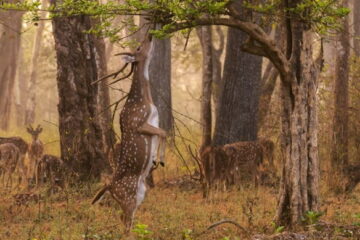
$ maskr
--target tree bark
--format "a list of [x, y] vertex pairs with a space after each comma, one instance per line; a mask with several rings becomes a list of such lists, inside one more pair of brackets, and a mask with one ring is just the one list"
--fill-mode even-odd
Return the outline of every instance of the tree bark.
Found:
[[[113, 128], [111, 108], [109, 108], [110, 104], [110, 95], [109, 90], [108, 83], [107, 79], [100, 81], [98, 88], [99, 88], [98, 97], [98, 115], [100, 122], [102, 130], [104, 147], [104, 152], [108, 154], [110, 150], [116, 142], [115, 132]], [[105, 43], [103, 38], [97, 37], [94, 40], [96, 51], [96, 61], [98, 72], [98, 76], [99, 78], [103, 77], [107, 75], [107, 61], [106, 48]]]
[[353, 10], [354, 22], [353, 27], [354, 25], [354, 32], [355, 36], [354, 41], [354, 51], [357, 57], [360, 57], [360, 1], [356, 0], [354, 0], [353, 6]]
[[211, 102], [212, 92], [213, 70], [213, 58], [212, 35], [212, 31], [211, 26], [205, 26], [197, 28], [197, 33], [201, 44], [202, 50], [202, 55], [203, 60], [202, 67], [202, 84], [201, 107], [201, 114], [200, 119], [202, 126], [202, 140], [200, 149], [200, 153], [207, 146], [211, 145], [212, 135], [212, 111]]
[[94, 35], [83, 33], [91, 28], [91, 22], [89, 16], [77, 16], [75, 17], [68, 17], [54, 18], [53, 23], [54, 35], [58, 69], [57, 80], [59, 95], [59, 103], [58, 107], [61, 154], [62, 159], [68, 163], [72, 170], [76, 179], [83, 181], [87, 181], [91, 178], [98, 178], [104, 166], [104, 158], [102, 140], [102, 134], [98, 118], [96, 118], [97, 108], [98, 86], [90, 84], [98, 79], [98, 75], [96, 61], [96, 54], [95, 39]]
[[331, 167], [332, 177], [330, 179], [332, 186], [336, 186], [336, 190], [341, 190], [343, 176], [343, 172], [346, 168], [348, 164], [348, 141], [349, 111], [348, 113], [349, 105], [349, 95], [348, 91], [349, 81], [349, 67], [350, 47], [349, 24], [349, 18], [345, 17], [343, 25], [343, 32], [338, 37], [338, 41], [336, 45], [337, 49], [336, 51], [335, 72], [334, 104], [333, 132], [331, 157], [332, 161]]
[[173, 128], [172, 101], [171, 96], [171, 43], [170, 39], [154, 39], [154, 55], [150, 63], [149, 73], [151, 90], [153, 101], [159, 112], [159, 127], [165, 130], [169, 134], [171, 135], [171, 131]]
[[[25, 125], [29, 125], [35, 123], [36, 103], [37, 81], [37, 77], [38, 63], [40, 54], [42, 37], [43, 32], [45, 25], [45, 21], [39, 21], [38, 24], [34, 40], [34, 47], [33, 45], [31, 64], [29, 83], [28, 89], [28, 93], [25, 111]], [[47, 4], [47, 0], [42, 0], [41, 4], [43, 9], [45, 9]], [[40, 18], [43, 19], [46, 17], [46, 11], [41, 11]]]
[[216, 32], [219, 37], [219, 44], [218, 48], [216, 48], [213, 43], [212, 52], [212, 67], [213, 71], [212, 84], [212, 97], [214, 105], [214, 109], [215, 115], [218, 113], [219, 109], [221, 95], [222, 75], [222, 67], [221, 56], [224, 50], [225, 44], [225, 37], [223, 32], [219, 25], [216, 28]]
[[[279, 224], [287, 226], [297, 226], [307, 211], [318, 211], [319, 165], [317, 139], [317, 98], [316, 94], [317, 88], [317, 81], [319, 72], [319, 65], [317, 61], [313, 61], [313, 34], [310, 27], [307, 23], [296, 20], [296, 15], [288, 19], [287, 30], [288, 39], [287, 42], [287, 56], [290, 62], [290, 67], [289, 71], [280, 73], [282, 80], [281, 88], [282, 96], [282, 138], [281, 145], [283, 160], [283, 171], [280, 186], [279, 200], [276, 218]], [[300, 1], [290, 1], [290, 4], [296, 4]]]
[[[13, 93], [16, 75], [19, 51], [20, 47], [20, 39], [22, 18], [23, 12], [19, 11], [8, 11], [0, 10], [0, 17], [1, 21], [0, 26], [0, 76], [0, 129], [7, 130], [9, 126], [10, 116], [11, 107], [13, 98]], [[12, 0], [8, 0], [7, 3], [15, 3], [18, 1]]]
[[223, 76], [223, 85], [221, 88], [221, 95], [219, 111], [216, 115], [216, 122], [213, 140], [213, 145], [222, 145], [239, 141], [254, 141], [257, 137], [257, 117], [259, 98], [259, 85], [261, 77], [261, 65], [262, 61], [261, 57], [256, 56], [246, 53], [241, 50], [241, 46], [247, 38], [246, 34], [236, 29], [230, 28], [228, 31], [228, 36]]

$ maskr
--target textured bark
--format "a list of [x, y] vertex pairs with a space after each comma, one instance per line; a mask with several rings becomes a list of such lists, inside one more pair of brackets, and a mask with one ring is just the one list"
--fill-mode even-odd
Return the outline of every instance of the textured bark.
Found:
[[[28, 96], [27, 85], [27, 80], [25, 76], [25, 72], [24, 68], [18, 68], [17, 73], [17, 75], [16, 80], [17, 78], [16, 87], [16, 97], [15, 104], [16, 118], [16, 122], [17, 126], [23, 128], [24, 126], [25, 113], [27, 94]], [[21, 66], [24, 64], [24, 50], [22, 46], [20, 46], [19, 53], [18, 61], [18, 65]]]
[[223, 84], [221, 92], [221, 96], [219, 110], [216, 117], [216, 122], [213, 143], [215, 145], [226, 145], [224, 144], [240, 141], [254, 141], [257, 137], [257, 118], [259, 95], [259, 84], [261, 77], [261, 57], [256, 56], [246, 53], [241, 50], [241, 46], [246, 39], [247, 35], [237, 29], [230, 28], [228, 32], [228, 36], [226, 53], [223, 76]]
[[202, 127], [202, 139], [200, 151], [211, 144], [212, 128], [212, 118], [211, 109], [212, 111], [211, 103], [212, 91], [213, 69], [213, 58], [212, 49], [213, 51], [212, 42], [212, 31], [211, 26], [204, 26], [197, 29], [197, 33], [201, 43], [203, 59], [202, 68], [202, 84], [201, 107], [200, 116]]
[[167, 132], [170, 133], [173, 127], [172, 103], [171, 96], [171, 44], [170, 39], [154, 39], [154, 55], [151, 61], [149, 71], [151, 91], [154, 103], [158, 110], [160, 119], [159, 126]]
[[[295, 19], [289, 20], [288, 28], [287, 55], [291, 62], [289, 71], [281, 73], [282, 79], [282, 83], [281, 87], [282, 95], [282, 139], [281, 143], [283, 159], [283, 169], [277, 213], [277, 220], [281, 225], [294, 226], [301, 224], [301, 220], [307, 211], [317, 211], [318, 207], [319, 167], [317, 137], [317, 98], [316, 93], [319, 70], [318, 63], [312, 60], [313, 54], [313, 35], [310, 27], [303, 22], [297, 21]], [[300, 1], [292, 1], [294, 5]]]
[[[112, 118], [111, 108], [109, 108], [110, 104], [110, 96], [107, 78], [99, 83], [98, 104], [98, 115], [100, 122], [102, 130], [104, 147], [104, 150], [107, 154], [116, 141], [115, 134], [113, 127]], [[96, 61], [98, 72], [99, 78], [103, 77], [107, 75], [107, 62], [106, 49], [104, 39], [97, 37], [96, 36], [95, 40], [96, 56]]]
[[270, 107], [271, 99], [273, 93], [276, 85], [276, 81], [278, 78], [279, 74], [276, 68], [270, 63], [269, 63], [266, 70], [262, 79], [261, 89], [261, 93], [259, 101], [258, 123], [258, 129], [262, 128], [264, 126], [264, 122], [267, 115]]
[[212, 51], [212, 67], [213, 71], [212, 84], [212, 97], [214, 105], [214, 109], [215, 115], [218, 111], [220, 102], [221, 94], [222, 72], [222, 67], [221, 56], [224, 50], [225, 42], [225, 38], [224, 34], [222, 30], [218, 25], [216, 28], [216, 32], [219, 37], [219, 45], [217, 49], [214, 45]]
[[331, 159], [332, 159], [332, 176], [330, 179], [332, 186], [337, 186], [338, 190], [341, 185], [342, 173], [346, 168], [348, 164], [348, 147], [349, 111], [348, 113], [349, 105], [349, 95], [348, 91], [349, 81], [349, 71], [350, 65], [349, 63], [350, 51], [349, 20], [347, 16], [344, 20], [343, 27], [344, 31], [338, 36], [338, 41], [336, 45], [337, 49], [336, 53], [335, 72], [334, 104], [334, 108], [333, 131]]
[[[23, 12], [19, 11], [8, 11], [0, 10], [0, 17], [1, 21], [0, 26], [0, 93], [0, 129], [7, 130], [9, 126], [11, 105], [12, 105], [13, 95], [18, 59], [20, 45], [21, 19]], [[14, 3], [19, 2], [14, 0], [8, 0], [7, 3]]]
[[[29, 82], [27, 102], [26, 104], [25, 117], [25, 125], [33, 124], [35, 121], [36, 99], [37, 85], [37, 81], [38, 63], [40, 54], [42, 37], [43, 32], [45, 25], [45, 21], [39, 21], [35, 36], [33, 49], [32, 52], [31, 66]], [[46, 13], [47, 12], [43, 11], [40, 14], [40, 18], [43, 19], [46, 17]], [[46, 0], [42, 0], [41, 5], [42, 3], [42, 8], [46, 8]]]
[[59, 103], [58, 107], [59, 115], [59, 129], [60, 135], [61, 157], [71, 168], [76, 178], [85, 181], [92, 177], [98, 178], [104, 166], [104, 158], [102, 140], [102, 133], [97, 117], [96, 119], [98, 90], [97, 85], [91, 85], [92, 82], [98, 79], [96, 60], [95, 39], [93, 35], [83, 33], [91, 27], [91, 22], [89, 16], [78, 16], [76, 17], [68, 17], [54, 18], [53, 23], [54, 35], [58, 69], [57, 80], [59, 95]]
[[354, 41], [354, 49], [356, 56], [360, 57], [360, 1], [356, 0], [354, 0], [352, 12], [353, 12], [354, 20], [354, 25], [353, 23], [354, 28], [354, 32], [355, 36]]

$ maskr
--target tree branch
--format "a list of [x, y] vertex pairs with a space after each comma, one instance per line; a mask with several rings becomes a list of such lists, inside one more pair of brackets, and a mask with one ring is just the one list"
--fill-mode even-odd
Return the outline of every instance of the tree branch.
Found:
[[166, 32], [170, 34], [171, 33], [176, 32], [183, 29], [197, 27], [195, 26], [216, 25], [222, 25], [230, 27], [236, 28], [248, 34], [250, 38], [251, 38], [257, 42], [263, 50], [263, 55], [270, 59], [270, 60], [279, 71], [280, 75], [284, 76], [290, 73], [290, 64], [286, 57], [281, 50], [276, 44], [274, 40], [270, 38], [270, 36], [264, 32], [262, 28], [256, 24], [231, 18], [202, 18], [189, 22], [185, 22], [175, 23], [172, 28], [167, 29]]

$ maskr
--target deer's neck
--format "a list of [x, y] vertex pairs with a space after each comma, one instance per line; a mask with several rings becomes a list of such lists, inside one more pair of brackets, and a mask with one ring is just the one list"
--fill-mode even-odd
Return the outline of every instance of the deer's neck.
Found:
[[134, 100], [135, 101], [144, 101], [148, 103], [153, 103], [151, 93], [149, 77], [149, 68], [153, 53], [153, 42], [151, 42], [151, 46], [145, 60], [137, 62], [135, 66], [133, 78], [133, 82], [131, 88], [128, 99], [129, 98]]

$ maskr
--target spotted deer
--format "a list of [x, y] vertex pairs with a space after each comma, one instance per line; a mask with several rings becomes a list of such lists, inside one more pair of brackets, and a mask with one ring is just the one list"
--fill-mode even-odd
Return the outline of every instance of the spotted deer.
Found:
[[27, 131], [32, 137], [32, 141], [29, 147], [28, 152], [29, 162], [29, 167], [27, 176], [29, 181], [35, 180], [36, 182], [37, 178], [38, 180], [37, 173], [38, 164], [43, 154], [44, 149], [43, 144], [38, 138], [40, 133], [42, 132], [42, 129], [39, 124], [35, 130], [31, 125], [27, 127]]
[[58, 187], [63, 187], [64, 181], [64, 177], [65, 165], [63, 161], [58, 157], [53, 155], [45, 154], [44, 154], [38, 163], [37, 170], [37, 180], [36, 182], [41, 184], [44, 183], [48, 182], [50, 184], [51, 188]]
[[268, 139], [260, 139], [256, 141], [242, 141], [224, 145], [222, 146], [208, 146], [202, 151], [198, 162], [200, 163], [207, 186], [221, 183], [225, 186], [252, 181], [256, 186], [259, 184], [263, 184], [264, 179], [268, 178], [272, 174], [268, 171], [274, 171], [273, 161], [274, 143]]
[[25, 164], [25, 158], [28, 151], [28, 143], [20, 137], [0, 137], [0, 145], [6, 143], [11, 143], [18, 147], [20, 154], [18, 165], [19, 171], [22, 173], [20, 174], [19, 175], [19, 182], [20, 184], [22, 180], [22, 176], [25, 176], [27, 173], [27, 168]]
[[135, 53], [123, 53], [124, 57], [125, 65], [121, 70], [124, 70], [127, 65], [131, 63], [131, 68], [130, 72], [127, 76], [133, 74], [133, 78], [129, 94], [120, 115], [120, 128], [122, 135], [120, 145], [120, 153], [116, 160], [116, 168], [110, 183], [106, 185], [97, 193], [92, 202], [93, 204], [97, 202], [105, 192], [109, 191], [114, 199], [119, 203], [123, 211], [123, 215], [122, 219], [125, 226], [125, 232], [128, 234], [132, 226], [134, 215], [136, 210], [144, 199], [147, 188], [145, 181], [151, 169], [159, 154], [160, 162], [163, 162], [166, 132], [159, 128], [159, 114], [153, 102], [150, 90], [149, 73], [149, 65], [153, 55], [154, 43], [148, 36]]
[[[7, 187], [8, 187], [8, 185], [12, 186], [12, 175], [15, 171], [17, 166], [20, 159], [20, 151], [18, 147], [15, 144], [11, 143], [4, 143], [0, 145], [0, 174], [4, 176], [2, 176], [3, 185]], [[7, 175], [6, 186], [5, 183], [5, 179]]]

